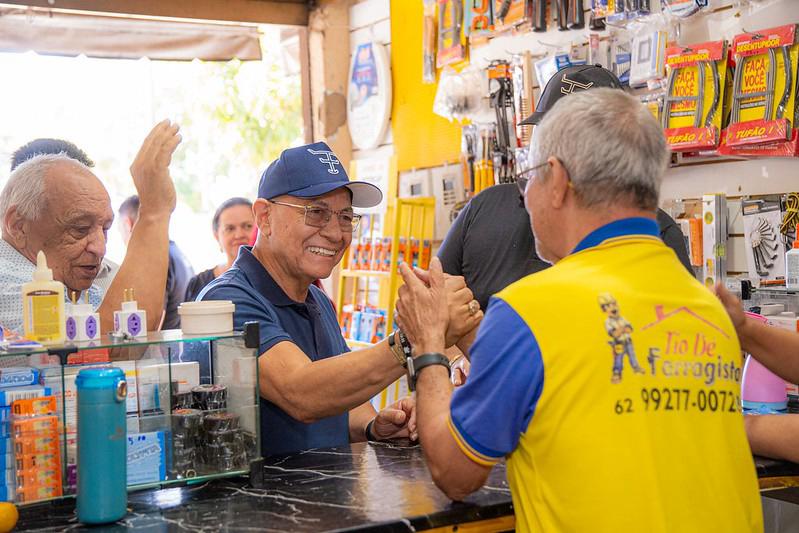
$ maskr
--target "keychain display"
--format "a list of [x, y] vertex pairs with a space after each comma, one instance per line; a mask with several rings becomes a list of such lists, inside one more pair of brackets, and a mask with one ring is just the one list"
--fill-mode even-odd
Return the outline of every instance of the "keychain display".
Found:
[[465, 0], [464, 21], [464, 31], [467, 37], [486, 37], [492, 32], [494, 27], [493, 16], [493, 0]]
[[669, 146], [672, 151], [689, 152], [714, 148], [718, 145], [722, 123], [727, 75], [728, 59], [726, 41], [713, 41], [684, 47], [671, 47], [666, 52], [666, 63], [668, 71], [668, 79], [662, 107], [661, 120]]
[[797, 41], [797, 26], [793, 24], [736, 36], [733, 43], [733, 52], [736, 62], [736, 69], [734, 77], [730, 123], [725, 132], [722, 152], [731, 155], [792, 156], [797, 154], [797, 134], [794, 124], [796, 120], [797, 65], [799, 61], [799, 45]]
[[457, 63], [465, 59], [465, 47], [462, 42], [463, 0], [438, 0], [438, 32], [436, 66], [439, 68]]

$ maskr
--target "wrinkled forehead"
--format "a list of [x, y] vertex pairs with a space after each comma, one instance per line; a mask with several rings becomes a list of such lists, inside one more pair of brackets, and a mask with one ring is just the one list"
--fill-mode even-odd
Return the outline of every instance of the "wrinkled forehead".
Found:
[[45, 188], [45, 195], [48, 200], [48, 209], [73, 214], [84, 212], [99, 217], [114, 217], [109, 194], [100, 180], [86, 167], [76, 162], [64, 161], [52, 166], [46, 176], [44, 184]]

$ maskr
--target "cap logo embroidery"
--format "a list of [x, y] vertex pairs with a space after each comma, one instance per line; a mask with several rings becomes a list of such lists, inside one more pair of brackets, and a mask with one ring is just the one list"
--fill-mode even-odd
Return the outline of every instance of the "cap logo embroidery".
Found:
[[575, 81], [569, 79], [564, 75], [561, 80], [562, 85], [561, 88], [561, 92], [564, 94], [570, 94], [576, 89], [587, 90], [593, 86], [594, 82], [590, 82], [586, 84]]
[[307, 151], [313, 155], [322, 156], [318, 160], [322, 163], [328, 165], [328, 172], [333, 175], [340, 173], [336, 166], [341, 164], [340, 162], [332, 151], [322, 150], [317, 150], [307, 149]]

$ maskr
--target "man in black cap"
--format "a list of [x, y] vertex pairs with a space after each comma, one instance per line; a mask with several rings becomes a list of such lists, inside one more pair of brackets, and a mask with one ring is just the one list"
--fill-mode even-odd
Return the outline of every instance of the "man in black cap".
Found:
[[[490, 187], [473, 198], [460, 213], [447, 235], [438, 253], [445, 272], [451, 275], [463, 276], [482, 309], [486, 309], [490, 297], [512, 283], [528, 275], [551, 266], [537, 256], [528, 216], [516, 185], [512, 183]], [[622, 89], [621, 83], [613, 73], [599, 66], [584, 65], [563, 68], [547, 83], [540, 98], [535, 112], [520, 123], [534, 126], [540, 122], [546, 112], [561, 98], [574, 92], [602, 87]], [[657, 218], [661, 238], [677, 255], [684, 266], [693, 274], [682, 233], [673, 219], [659, 208]]]
[[[262, 175], [253, 211], [259, 232], [254, 247], [242, 246], [233, 267], [209, 284], [199, 295], [200, 300], [230, 300], [235, 304], [234, 329], [242, 329], [245, 322], [258, 321], [260, 328], [260, 346], [258, 363], [263, 455], [290, 453], [306, 449], [339, 446], [353, 441], [378, 440], [402, 436], [416, 437], [413, 401], [407, 397], [377, 414], [369, 400], [403, 374], [409, 345], [397, 331], [372, 347], [351, 352], [343, 338], [331, 301], [312, 282], [328, 277], [341, 260], [361, 219], [352, 208], [368, 208], [381, 203], [382, 191], [367, 182], [350, 182], [341, 162], [324, 142], [284, 150]], [[446, 339], [450, 346], [478, 325], [482, 316], [462, 278], [451, 285], [449, 305], [452, 324]]]

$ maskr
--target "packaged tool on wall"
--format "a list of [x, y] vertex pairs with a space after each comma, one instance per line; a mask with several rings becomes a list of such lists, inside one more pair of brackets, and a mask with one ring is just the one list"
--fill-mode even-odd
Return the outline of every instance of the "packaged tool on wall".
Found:
[[519, 146], [516, 134], [516, 116], [514, 108], [514, 101], [511, 65], [505, 61], [493, 61], [488, 68], [490, 99], [491, 105], [494, 109], [496, 114], [496, 138], [493, 157], [496, 183], [509, 183], [513, 181], [514, 155], [515, 148]]
[[458, 73], [449, 68], [442, 71], [434, 99], [433, 112], [438, 115], [451, 121], [478, 117], [482, 111], [489, 111], [484, 101], [482, 91], [485, 85], [485, 72], [471, 65]]
[[748, 271], [752, 281], [757, 279], [772, 281], [784, 279], [785, 269], [785, 247], [779, 231], [782, 219], [779, 201], [757, 200], [742, 200], [742, 205], [745, 245]]
[[668, 143], [672, 151], [687, 152], [710, 149], [718, 146], [724, 111], [725, 94], [729, 89], [726, 82], [728, 59], [726, 41], [713, 41], [694, 45], [670, 47], [666, 52], [666, 63], [668, 71], [668, 79], [662, 107], [661, 120]]
[[[528, 51], [523, 54], [513, 57], [512, 62], [514, 105], [516, 117], [528, 117], [534, 112], [533, 83], [533, 69], [531, 55]], [[516, 136], [525, 147], [529, 144], [532, 127], [528, 125], [516, 125]]]
[[608, 0], [591, 0], [591, 13], [589, 19], [589, 28], [593, 31], [599, 31], [605, 29], [605, 21], [606, 17], [610, 12], [608, 8]]
[[529, 21], [532, 13], [532, 4], [531, 0], [492, 0], [493, 4], [493, 8], [495, 32], [503, 32], [514, 28], [519, 25]]
[[663, 30], [652, 31], [651, 26], [637, 33], [632, 42], [632, 46], [629, 84], [633, 87], [645, 86], [648, 82], [663, 78], [665, 73], [665, 55], [668, 32]]
[[532, 30], [536, 32], [543, 32], [547, 31], [547, 23], [546, 19], [547, 9], [547, 0], [533, 0], [532, 4]]
[[725, 131], [722, 152], [731, 155], [762, 156], [793, 156], [797, 154], [797, 132], [794, 124], [796, 117], [797, 68], [799, 64], [799, 50], [797, 25], [792, 24], [736, 36], [733, 45], [736, 67], [733, 85], [732, 106], [729, 126]]
[[437, 55], [436, 64], [438, 68], [457, 63], [465, 59], [466, 55], [466, 48], [462, 41], [463, 0], [438, 0], [438, 30]]
[[605, 17], [608, 22], [614, 24], [619, 24], [631, 20], [643, 17], [651, 14], [650, 0], [607, 0], [606, 5], [606, 12]]
[[705, 0], [661, 0], [665, 12], [677, 18], [687, 18], [696, 14], [704, 7], [707, 7], [709, 1]]
[[706, 287], [712, 287], [719, 282], [723, 282], [726, 276], [727, 266], [726, 244], [728, 236], [727, 229], [727, 207], [726, 194], [711, 194], [702, 196], [703, 213], [702, 217], [703, 223], [703, 277]]
[[494, 25], [493, 18], [493, 0], [465, 0], [464, 23], [464, 31], [467, 37], [474, 38], [481, 38], [486, 37], [492, 33]]
[[629, 84], [631, 61], [631, 41], [629, 37], [623, 34], [615, 35], [611, 38], [611, 52], [612, 62], [611, 69], [622, 84]]
[[437, 33], [436, 28], [437, 24], [436, 13], [436, 0], [423, 0], [423, 22], [422, 47], [423, 53], [422, 64], [423, 68], [422, 79], [424, 84], [433, 84], [436, 80], [436, 55]]

